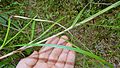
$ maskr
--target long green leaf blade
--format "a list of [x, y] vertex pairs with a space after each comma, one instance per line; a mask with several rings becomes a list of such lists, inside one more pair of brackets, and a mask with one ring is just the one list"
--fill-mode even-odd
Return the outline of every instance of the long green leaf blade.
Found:
[[80, 53], [84, 55], [86, 55], [100, 61], [105, 64], [106, 64], [111, 68], [113, 68], [113, 65], [107, 62], [103, 59], [96, 55], [87, 51], [83, 50], [79, 48], [75, 48], [67, 46], [60, 45], [54, 44], [23, 44], [19, 45], [14, 45], [17, 46], [48, 46], [52, 47], [65, 49], [70, 50], [72, 50], [76, 52]]
[[35, 22], [34, 20], [32, 24], [31, 35], [31, 42], [33, 40], [35, 31]]
[[11, 20], [9, 17], [8, 21], [8, 25], [7, 32], [2, 45], [1, 44], [0, 50], [4, 47], [8, 36], [10, 30], [10, 26]]
[[76, 27], [87, 22], [100, 15], [111, 9], [116, 7], [120, 5], [120, 1], [117, 2], [106, 8], [91, 16], [87, 18], [81, 22], [80, 22], [74, 26], [76, 26]]

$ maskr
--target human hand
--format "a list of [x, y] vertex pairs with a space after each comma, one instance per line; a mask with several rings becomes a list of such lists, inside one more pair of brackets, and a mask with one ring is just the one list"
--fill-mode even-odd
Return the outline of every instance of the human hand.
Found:
[[[40, 51], [39, 52], [35, 51], [28, 57], [21, 60], [20, 61], [17, 66], [16, 68], [74, 68], [75, 54], [75, 52], [73, 51], [63, 49], [50, 47], [42, 47]], [[49, 39], [46, 43], [47, 44], [55, 44], [69, 46], [73, 46], [69, 43], [65, 42], [64, 38], [65, 39], [67, 40], [68, 38], [65, 36], [63, 36], [60, 38], [57, 37]]]

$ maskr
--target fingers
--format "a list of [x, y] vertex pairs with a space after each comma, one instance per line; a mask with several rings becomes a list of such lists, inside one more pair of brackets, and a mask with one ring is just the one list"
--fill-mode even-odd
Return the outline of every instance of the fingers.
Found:
[[[65, 62], [66, 62], [69, 51], [70, 50], [66, 50], [64, 49], [59, 57], [59, 58], [56, 64], [55, 63], [55, 68], [64, 68]], [[73, 46], [69, 43], [67, 43], [66, 46]]]
[[[35, 51], [36, 52], [33, 52], [30, 56], [26, 58], [21, 60], [18, 64], [16, 68], [47, 68], [49, 67], [52, 68], [50, 67], [55, 68], [74, 68], [75, 57], [75, 53], [74, 51], [64, 50], [60, 48], [46, 47], [42, 47], [42, 48], [39, 52], [39, 53]], [[55, 44], [62, 45], [71, 46], [71, 44], [66, 42], [65, 41], [69, 38], [66, 36], [62, 36], [60, 39], [57, 37], [52, 38], [47, 41], [46, 44]], [[39, 61], [38, 59], [39, 57]]]
[[[53, 37], [53, 38], [48, 39], [45, 44], [49, 44], [57, 37]], [[40, 50], [40, 52], [44, 50], [45, 46], [43, 46]]]
[[[54, 39], [56, 39], [56, 37], [52, 38], [51, 38], [47, 40], [45, 44], [51, 44]], [[41, 53], [41, 52], [45, 51], [48, 47], [43, 46], [40, 50], [39, 52]]]
[[37, 51], [34, 51], [30, 56], [21, 60], [20, 61], [17, 66], [16, 68], [31, 68], [37, 63], [38, 53]]
[[67, 58], [67, 60], [64, 68], [74, 68], [75, 56], [75, 52], [73, 51], [69, 51]]
[[[39, 51], [39, 62], [46, 62], [49, 56], [53, 49], [53, 47], [45, 47]], [[59, 40], [59, 38], [57, 37], [53, 38], [52, 38], [47, 41], [46, 44], [57, 44]]]
[[[62, 51], [62, 49], [60, 48], [54, 48], [49, 57], [48, 62], [47, 62], [49, 67], [52, 67], [57, 61]], [[65, 45], [66, 44], [65, 40], [69, 39], [68, 38], [67, 36], [63, 36], [58, 40], [60, 41], [56, 44], [61, 45]]]

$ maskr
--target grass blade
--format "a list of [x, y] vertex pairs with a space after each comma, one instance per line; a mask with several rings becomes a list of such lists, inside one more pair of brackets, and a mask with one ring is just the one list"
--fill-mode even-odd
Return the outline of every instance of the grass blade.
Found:
[[10, 29], [10, 25], [11, 21], [9, 17], [8, 21], [8, 25], [7, 32], [2, 45], [1, 44], [0, 50], [4, 47], [8, 36]]
[[104, 25], [100, 25], [94, 24], [90, 24], [88, 25], [95, 26], [108, 28], [119, 29], [120, 29], [120, 26], [116, 26]]
[[52, 47], [65, 49], [70, 50], [72, 50], [76, 52], [80, 53], [84, 55], [86, 55], [100, 61], [105, 64], [106, 64], [111, 68], [113, 68], [113, 65], [105, 61], [105, 60], [94, 54], [86, 51], [79, 48], [75, 48], [67, 46], [60, 45], [54, 44], [22, 44], [20, 45], [14, 45], [17, 46], [48, 46]]
[[31, 41], [32, 41], [34, 37], [35, 27], [35, 21], [33, 21], [32, 25], [31, 36]]
[[89, 2], [79, 13], [73, 22], [72, 26], [70, 27], [74, 27], [75, 26], [77, 22], [80, 18], [82, 14], [85, 9], [89, 4]]
[[[35, 21], [47, 22], [54, 22], [52, 21], [46, 20], [38, 19], [32, 19]], [[13, 17], [24, 19], [29, 19], [27, 20], [31, 19], [33, 18], [31, 18], [20, 16], [15, 16]]]

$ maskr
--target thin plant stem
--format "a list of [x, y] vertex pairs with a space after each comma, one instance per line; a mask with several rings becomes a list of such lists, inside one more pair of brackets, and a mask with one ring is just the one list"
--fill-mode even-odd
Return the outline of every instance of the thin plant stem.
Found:
[[8, 21], [8, 25], [7, 32], [2, 45], [1, 44], [0, 50], [4, 47], [8, 36], [10, 29], [10, 25], [11, 21], [9, 17]]

